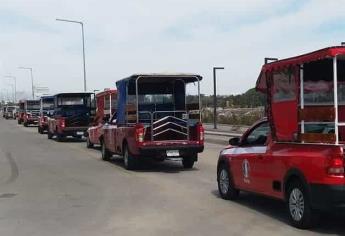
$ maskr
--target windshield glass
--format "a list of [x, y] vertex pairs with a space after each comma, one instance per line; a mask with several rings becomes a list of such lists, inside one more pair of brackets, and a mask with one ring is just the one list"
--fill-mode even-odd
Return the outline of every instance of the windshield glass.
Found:
[[39, 110], [40, 108], [40, 101], [27, 101], [27, 110]]
[[71, 96], [69, 97], [59, 97], [58, 100], [57, 105], [60, 106], [80, 106], [91, 107], [91, 97], [89, 96]]
[[147, 94], [145, 95], [139, 95], [139, 104], [166, 104], [173, 103], [173, 95], [171, 94]]
[[42, 102], [42, 106], [43, 110], [52, 110], [54, 107], [54, 99], [43, 99]]
[[84, 115], [90, 115], [90, 108], [85, 106], [63, 106], [65, 107], [60, 107], [56, 109], [56, 114], [64, 117], [68, 117]]

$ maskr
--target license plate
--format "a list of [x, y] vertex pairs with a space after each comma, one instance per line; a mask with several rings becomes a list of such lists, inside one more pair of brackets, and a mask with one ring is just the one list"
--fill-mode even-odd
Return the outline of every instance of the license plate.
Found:
[[179, 154], [179, 150], [167, 150], [166, 153], [167, 156], [170, 157], [177, 157], [181, 154]]
[[79, 135], [83, 136], [84, 134], [85, 133], [80, 131], [75, 133], [78, 135]]

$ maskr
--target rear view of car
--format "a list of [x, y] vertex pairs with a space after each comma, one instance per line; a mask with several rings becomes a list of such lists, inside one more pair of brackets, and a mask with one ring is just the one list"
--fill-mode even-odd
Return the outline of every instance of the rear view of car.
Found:
[[79, 138], [83, 137], [93, 119], [95, 112], [94, 106], [92, 101], [93, 93], [62, 93], [54, 96], [54, 106], [53, 115], [48, 118], [48, 139], [50, 139], [54, 136], [56, 136], [58, 141], [60, 141], [64, 138], [68, 136]]
[[6, 106], [5, 109], [4, 118], [7, 119], [13, 119], [15, 118], [14, 113], [14, 112], [16, 108], [15, 106]]
[[25, 102], [23, 118], [23, 125], [26, 127], [30, 125], [37, 125], [38, 123], [39, 118], [40, 100], [26, 100]]

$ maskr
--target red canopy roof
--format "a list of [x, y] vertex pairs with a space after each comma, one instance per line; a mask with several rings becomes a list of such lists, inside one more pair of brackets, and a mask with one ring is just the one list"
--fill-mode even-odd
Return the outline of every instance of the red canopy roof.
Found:
[[292, 66], [299, 65], [310, 62], [327, 58], [331, 58], [338, 55], [345, 55], [345, 47], [343, 46], [337, 46], [333, 47], [330, 47], [309, 53], [298, 56], [285, 59], [276, 61], [274, 62], [263, 65], [262, 69], [256, 84], [256, 89], [260, 91], [264, 91], [266, 88], [266, 75], [265, 77], [266, 72], [269, 72], [285, 68]]
[[115, 89], [108, 89], [103, 91], [102, 91], [96, 94], [96, 96], [97, 98], [112, 94], [114, 94], [118, 91]]

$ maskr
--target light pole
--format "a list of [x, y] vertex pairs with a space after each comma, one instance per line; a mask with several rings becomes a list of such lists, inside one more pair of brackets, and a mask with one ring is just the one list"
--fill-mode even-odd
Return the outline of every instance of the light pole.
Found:
[[217, 102], [216, 85], [216, 71], [219, 70], [223, 70], [226, 68], [222, 67], [213, 67], [213, 75], [214, 91], [214, 97], [213, 101], [214, 109], [214, 116], [213, 120], [214, 122], [214, 129], [217, 129]]
[[55, 20], [60, 21], [72, 23], [76, 23], [81, 25], [82, 38], [83, 54], [83, 64], [84, 80], [84, 91], [85, 93], [87, 89], [86, 82], [86, 72], [85, 55], [85, 45], [84, 30], [84, 26], [83, 22], [79, 21], [70, 20], [64, 19], [57, 19]]
[[14, 85], [12, 84], [6, 84], [12, 88], [12, 99], [13, 103], [15, 103], [14, 98], [15, 97], [14, 94]]
[[31, 78], [32, 92], [32, 99], [34, 99], [34, 94], [35, 96], [34, 91], [34, 84], [33, 73], [33, 69], [30, 67], [18, 67], [18, 69], [30, 70]]
[[4, 78], [9, 78], [13, 79], [14, 83], [14, 102], [18, 101], [17, 100], [16, 98], [17, 90], [16, 81], [16, 77], [15, 76], [7, 75], [9, 76], [4, 76]]

